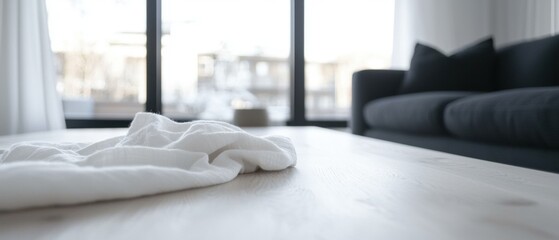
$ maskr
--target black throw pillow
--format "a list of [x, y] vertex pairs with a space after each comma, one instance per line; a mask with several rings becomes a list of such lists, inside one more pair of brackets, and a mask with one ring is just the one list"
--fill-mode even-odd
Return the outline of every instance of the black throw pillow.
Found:
[[503, 89], [530, 87], [559, 86], [559, 35], [519, 43], [500, 49], [497, 54], [497, 79], [499, 87]]
[[410, 65], [410, 69], [406, 72], [400, 93], [407, 93], [433, 91], [490, 91], [494, 89], [494, 79], [496, 59], [496, 55], [493, 43], [493, 39], [489, 38], [459, 51], [450, 56], [445, 55], [439, 51], [431, 47], [418, 43], [416, 44], [413, 56]]

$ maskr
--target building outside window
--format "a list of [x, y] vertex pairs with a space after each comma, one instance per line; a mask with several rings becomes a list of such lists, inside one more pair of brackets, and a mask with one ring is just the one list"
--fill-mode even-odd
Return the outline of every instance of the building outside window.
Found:
[[228, 120], [232, 120], [233, 108], [262, 106], [267, 108], [273, 121], [283, 122], [289, 118], [289, 67], [288, 62], [290, 47], [290, 2], [283, 0], [269, 0], [265, 1], [249, 0], [226, 1], [218, 0], [162, 0], [162, 79], [163, 113], [174, 118], [194, 118]]
[[123, 119], [132, 118], [136, 112], [144, 110], [146, 81], [145, 16], [145, 2], [134, 0], [47, 0], [47, 6], [49, 19], [49, 27], [52, 48], [57, 58], [58, 90], [61, 94], [66, 118], [90, 119], [101, 118]]
[[306, 67], [305, 80], [306, 118], [310, 120], [348, 120], [351, 104], [351, 78], [353, 72], [364, 69], [388, 69], [391, 65], [394, 13], [394, 0], [305, 0], [305, 53]]

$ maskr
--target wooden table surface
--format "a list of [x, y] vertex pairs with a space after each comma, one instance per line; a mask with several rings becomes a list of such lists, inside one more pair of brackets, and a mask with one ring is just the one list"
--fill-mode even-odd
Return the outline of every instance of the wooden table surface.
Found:
[[[313, 127], [274, 127], [248, 130], [256, 134], [278, 134], [291, 137], [297, 149], [299, 163], [296, 167], [277, 172], [264, 172], [242, 175], [226, 184], [126, 200], [110, 201], [62, 207], [42, 208], [0, 213], [0, 239], [559, 239], [559, 175], [489, 162], [351, 135], [347, 133]], [[124, 129], [104, 130], [71, 130], [4, 137], [0, 137], [0, 149], [18, 141], [29, 140], [68, 141], [95, 141], [124, 133]]]

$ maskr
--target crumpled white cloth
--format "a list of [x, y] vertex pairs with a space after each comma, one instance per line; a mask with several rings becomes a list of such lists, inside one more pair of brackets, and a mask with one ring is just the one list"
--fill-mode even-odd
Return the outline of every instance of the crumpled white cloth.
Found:
[[240, 174], [253, 172], [259, 169], [267, 171], [281, 170], [296, 164], [296, 152], [289, 138], [278, 136], [256, 137], [235, 126], [223, 122], [211, 121], [197, 121], [185, 123], [178, 123], [160, 115], [145, 113], [137, 113], [126, 135], [90, 144], [74, 143], [25, 142], [15, 144], [0, 154], [0, 209], [5, 210], [44, 206], [82, 203], [103, 200], [128, 198], [224, 183], [230, 181]]

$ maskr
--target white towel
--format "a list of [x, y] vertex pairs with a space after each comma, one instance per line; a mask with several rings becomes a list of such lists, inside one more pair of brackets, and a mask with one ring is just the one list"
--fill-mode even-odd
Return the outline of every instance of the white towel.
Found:
[[281, 170], [296, 164], [296, 153], [289, 138], [278, 136], [256, 137], [230, 124], [214, 121], [197, 121], [186, 123], [177, 123], [163, 116], [147, 113], [137, 113], [126, 135], [90, 144], [76, 143], [50, 143], [28, 142], [15, 144], [0, 154], [0, 209], [5, 210], [44, 206], [83, 203], [104, 200], [128, 198], [224, 183], [230, 181], [240, 174], [253, 172], [259, 169], [270, 171]]

